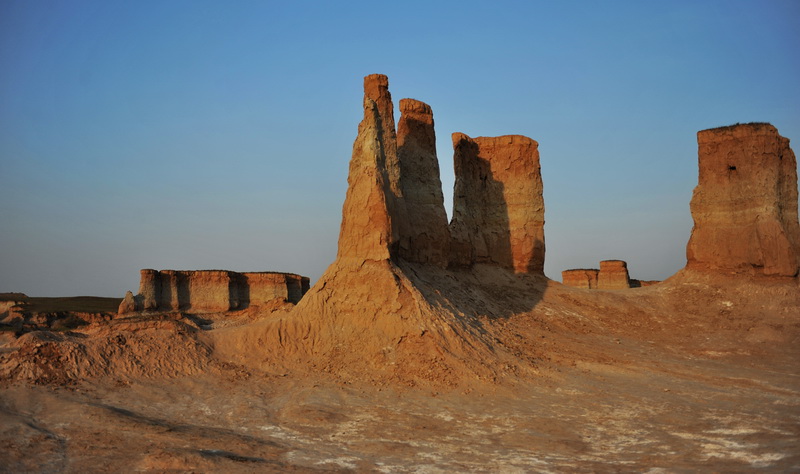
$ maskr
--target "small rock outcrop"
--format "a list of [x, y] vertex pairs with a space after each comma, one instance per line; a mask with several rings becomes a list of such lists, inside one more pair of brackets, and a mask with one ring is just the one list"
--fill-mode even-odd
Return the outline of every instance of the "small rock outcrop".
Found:
[[797, 164], [787, 138], [782, 137], [772, 125], [764, 123], [751, 123], [698, 131], [699, 180], [691, 201], [691, 209], [694, 225], [687, 247], [687, 269], [783, 276], [796, 276], [800, 267], [800, 227], [798, 219]]
[[516, 135], [472, 138], [462, 133], [454, 133], [452, 137], [454, 150], [455, 182], [453, 216], [450, 226], [452, 239], [451, 250], [451, 263], [455, 266], [467, 266], [477, 263], [489, 263], [498, 265], [518, 273], [543, 273], [545, 248], [544, 239], [544, 212], [543, 191], [537, 142], [527, 137]]
[[122, 314], [131, 313], [136, 311], [136, 301], [135, 297], [131, 291], [127, 291], [125, 296], [118, 309], [118, 314]]
[[119, 308], [119, 314], [141, 311], [189, 311], [199, 313], [216, 313], [242, 309], [252, 306], [263, 306], [275, 301], [283, 301], [296, 304], [309, 288], [309, 279], [295, 274], [264, 272], [241, 273], [222, 270], [185, 271], [142, 269], [141, 274], [139, 294], [135, 296], [128, 291]]

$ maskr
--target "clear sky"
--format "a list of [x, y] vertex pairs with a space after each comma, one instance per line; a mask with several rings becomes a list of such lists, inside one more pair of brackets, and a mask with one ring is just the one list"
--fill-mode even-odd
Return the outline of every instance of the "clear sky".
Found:
[[460, 131], [476, 137], [520, 133], [539, 141], [546, 212], [546, 274], [559, 281], [561, 269], [596, 266], [599, 259], [626, 259], [633, 278], [664, 279], [682, 267], [692, 223], [688, 205], [697, 179], [696, 131], [737, 122], [768, 121], [796, 143], [800, 142], [800, 2], [771, 0], [735, 1], [382, 2], [284, 1], [80, 1], [2, 0], [0, 10], [0, 291], [19, 291], [36, 296], [96, 295], [121, 297], [126, 290], [137, 290], [139, 268], [297, 272], [316, 280], [334, 258], [351, 149], [362, 114], [362, 77], [371, 73], [388, 74], [395, 105], [405, 96], [425, 101], [433, 107], [446, 204], [450, 212], [453, 181], [451, 132]]

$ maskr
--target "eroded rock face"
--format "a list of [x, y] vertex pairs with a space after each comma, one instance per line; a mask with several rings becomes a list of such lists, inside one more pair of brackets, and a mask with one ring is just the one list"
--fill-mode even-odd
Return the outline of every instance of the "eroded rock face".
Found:
[[407, 214], [407, 225], [401, 230], [399, 256], [408, 261], [422, 263], [431, 263], [445, 268], [448, 263], [450, 237], [442, 190], [439, 167], [436, 150], [433, 114], [430, 106], [423, 102], [412, 99], [401, 99], [400, 104], [401, 116], [398, 127], [397, 143], [400, 168], [400, 181]]
[[393, 193], [387, 168], [387, 160], [396, 164], [395, 188], [399, 189], [399, 167], [396, 163], [396, 139], [391, 99], [388, 90], [388, 79], [382, 75], [370, 75], [364, 79], [364, 116], [359, 126], [349, 167], [348, 188], [343, 208], [343, 215], [338, 245], [337, 259], [374, 260], [390, 259], [399, 241], [399, 215], [396, 195]]
[[544, 216], [543, 189], [539, 162], [538, 143], [527, 137], [516, 135], [471, 138], [463, 133], [454, 133], [452, 137], [454, 150], [455, 182], [453, 218], [450, 225], [452, 239], [451, 248], [451, 264], [455, 266], [468, 266], [478, 262], [496, 264], [519, 273], [542, 273], [544, 261]]
[[564, 285], [586, 289], [597, 289], [599, 269], [571, 269], [562, 271], [562, 282]]
[[798, 221], [797, 167], [795, 155], [789, 146], [789, 140], [779, 135], [777, 129], [769, 124], [743, 124], [698, 132], [699, 182], [694, 191], [691, 205], [694, 227], [687, 248], [687, 268], [705, 270], [787, 276], [797, 276], [800, 262], [800, 228]]
[[626, 262], [621, 260], [605, 260], [600, 262], [600, 269], [598, 274], [597, 289], [625, 289], [630, 288], [630, 280]]
[[225, 312], [249, 307], [266, 305], [277, 300], [293, 303], [298, 303], [309, 287], [309, 279], [295, 274], [268, 272], [241, 273], [221, 270], [182, 271], [145, 269], [141, 271], [140, 294], [135, 296], [128, 292], [119, 307], [120, 314], [138, 311], [189, 311], [201, 313]]
[[151, 269], [142, 269], [140, 272], [140, 281], [139, 294], [142, 301], [142, 310], [156, 310], [159, 306], [161, 295], [161, 279], [158, 271]]

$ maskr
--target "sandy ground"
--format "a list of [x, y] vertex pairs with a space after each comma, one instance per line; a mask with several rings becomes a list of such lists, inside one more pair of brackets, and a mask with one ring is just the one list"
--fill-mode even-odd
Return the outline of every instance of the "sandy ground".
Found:
[[667, 361], [658, 370], [597, 364], [581, 365], [520, 386], [483, 391], [438, 393], [415, 389], [397, 390], [319, 380], [297, 380], [291, 376], [197, 377], [134, 382], [129, 384], [98, 383], [69, 388], [17, 386], [2, 391], [1, 463], [6, 471], [129, 471], [170, 469], [227, 472], [342, 470], [397, 472], [488, 471], [520, 472], [633, 471], [643, 472], [736, 471], [761, 470], [786, 473], [800, 469], [800, 381], [798, 375], [718, 360], [685, 362]]
[[0, 469], [7, 472], [128, 472], [132, 471], [261, 472], [330, 470], [380, 472], [800, 472], [800, 321], [797, 282], [754, 285], [738, 282], [725, 285], [688, 277], [680, 282], [629, 291], [589, 292], [551, 284], [533, 310], [489, 323], [485, 326], [508, 351], [523, 351], [535, 364], [536, 376], [507, 377], [494, 383], [483, 380], [451, 386], [383, 384], [354, 377], [292, 369], [278, 371], [217, 361], [198, 374], [172, 377], [98, 377], [70, 383], [4, 383], [0, 389]]

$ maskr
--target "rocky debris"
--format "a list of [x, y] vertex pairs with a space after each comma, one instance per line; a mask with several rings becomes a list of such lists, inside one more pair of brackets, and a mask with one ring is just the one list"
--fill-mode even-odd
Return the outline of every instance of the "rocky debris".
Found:
[[12, 350], [0, 358], [0, 380], [22, 380], [38, 384], [68, 385], [92, 377], [113, 377], [118, 380], [138, 376], [151, 376], [170, 377], [200, 373], [208, 367], [212, 348], [200, 337], [199, 330], [194, 326], [185, 322], [163, 317], [138, 318], [134, 317], [107, 321], [103, 324], [93, 324], [83, 327], [80, 334], [69, 332], [33, 331], [24, 334], [14, 341]]
[[90, 324], [109, 321], [116, 315], [116, 309], [120, 304], [120, 298], [80, 297], [46, 298], [35, 297], [18, 298], [14, 305], [0, 315], [0, 328], [18, 335], [35, 331], [48, 330], [68, 332]]
[[687, 268], [696, 270], [786, 276], [796, 276], [800, 267], [800, 227], [798, 219], [797, 164], [788, 139], [780, 136], [776, 128], [767, 123], [751, 123], [706, 130], [698, 132], [699, 181], [691, 201], [691, 210], [694, 226], [687, 248]]
[[429, 263], [444, 267], [448, 266], [450, 237], [445, 209], [436, 150], [433, 114], [430, 105], [413, 99], [401, 99], [400, 104], [401, 117], [399, 122], [397, 142], [400, 171], [400, 181], [407, 213], [408, 225], [401, 230], [399, 256], [409, 262]]
[[596, 289], [597, 287], [599, 269], [570, 269], [562, 271], [562, 281], [564, 285], [586, 289]]
[[626, 262], [621, 260], [605, 260], [600, 262], [600, 269], [598, 275], [598, 280], [597, 289], [625, 289], [630, 288], [630, 281]]
[[0, 293], [0, 324], [6, 324], [20, 316], [20, 312], [24, 307], [28, 300], [27, 294], [19, 293]]
[[256, 306], [268, 306], [277, 300], [296, 304], [309, 288], [309, 279], [295, 274], [268, 272], [241, 273], [222, 270], [185, 271], [142, 269], [139, 294], [135, 296], [128, 292], [120, 305], [118, 313], [123, 314], [139, 311], [190, 311], [194, 313], [213, 313], [226, 312]]
[[543, 188], [539, 162], [538, 143], [530, 138], [518, 135], [472, 138], [462, 133], [453, 133], [452, 138], [454, 150], [455, 182], [453, 217], [450, 225], [452, 240], [451, 263], [456, 266], [469, 266], [475, 263], [488, 263], [495, 264], [519, 273], [542, 273], [545, 253]]

